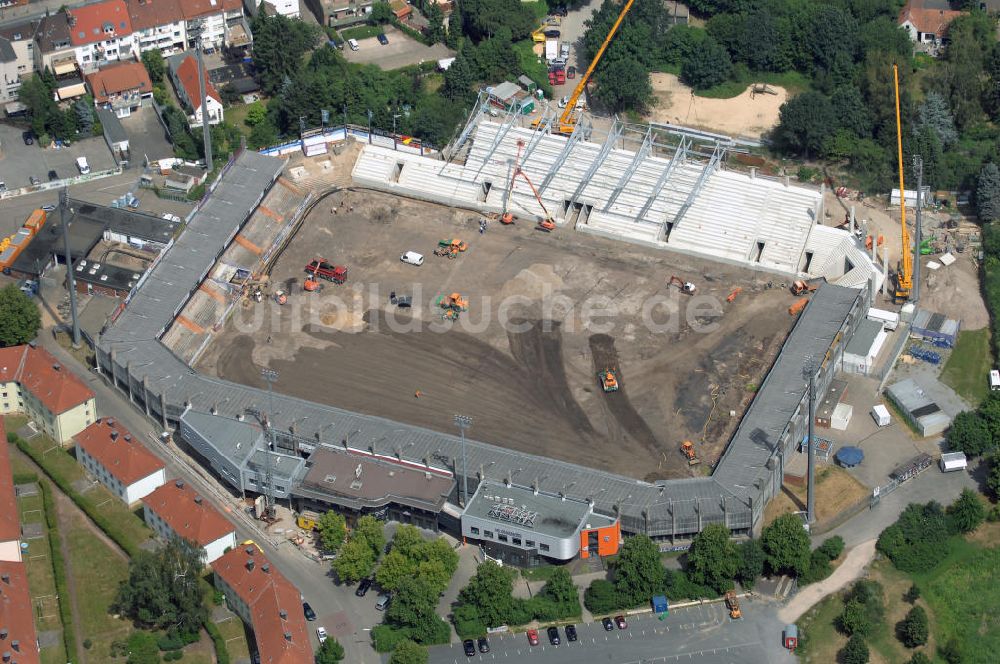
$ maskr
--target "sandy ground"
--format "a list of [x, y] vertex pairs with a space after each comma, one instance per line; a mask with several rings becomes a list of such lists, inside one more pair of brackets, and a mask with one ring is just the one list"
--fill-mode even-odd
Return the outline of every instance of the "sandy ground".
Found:
[[[370, 192], [336, 193], [317, 206], [272, 269], [272, 283], [291, 290], [289, 305], [249, 305], [239, 312], [199, 362], [200, 370], [255, 385], [262, 365], [282, 372], [276, 390], [441, 431], [454, 432], [453, 415], [461, 412], [474, 418], [470, 435], [483, 441], [647, 479], [678, 477], [706, 471], [722, 450], [794, 320], [785, 312], [794, 297], [740, 269], [571, 232], [539, 233], [526, 223], [504, 228], [496, 223], [480, 236], [476, 214]], [[348, 285], [326, 284], [322, 293], [302, 293], [303, 266], [317, 254], [350, 268]], [[436, 297], [456, 291], [470, 300], [470, 308], [457, 323], [442, 323]], [[454, 261], [432, 255], [438, 239], [457, 236], [471, 243], [469, 250]], [[603, 368], [617, 369], [622, 390], [605, 395], [595, 375]], [[679, 444], [693, 439], [706, 463], [691, 469], [680, 455]], [[667, 283], [673, 273], [698, 284], [698, 297], [683, 296]], [[414, 308], [401, 311], [387, 302], [390, 291], [414, 296]], [[696, 332], [707, 311], [722, 314], [715, 331]], [[425, 255], [421, 268], [400, 263], [399, 255], [408, 249]], [[643, 313], [663, 325], [663, 330], [647, 326]], [[725, 297], [736, 287], [744, 288], [732, 304]], [[609, 306], [607, 317], [587, 315]]]
[[786, 89], [776, 86], [768, 86], [777, 94], [752, 94], [750, 86], [738, 96], [728, 99], [717, 99], [698, 97], [673, 74], [653, 73], [650, 78], [656, 100], [656, 104], [647, 119], [653, 122], [673, 123], [734, 136], [757, 138], [774, 127], [779, 119], [779, 109], [788, 97]]
[[835, 569], [831, 576], [822, 581], [808, 585], [796, 594], [778, 613], [779, 619], [785, 623], [793, 623], [810, 608], [827, 596], [843, 589], [850, 583], [860, 577], [867, 566], [874, 558], [877, 539], [872, 539], [864, 542], [850, 550], [842, 564]]
[[[816, 517], [819, 525], [853, 506], [860, 500], [870, 495], [871, 490], [845, 471], [831, 464], [818, 464], [816, 487]], [[805, 486], [798, 486], [786, 483], [783, 487], [783, 491], [768, 504], [765, 513], [765, 525], [785, 513], [799, 512], [805, 509], [807, 493]]]

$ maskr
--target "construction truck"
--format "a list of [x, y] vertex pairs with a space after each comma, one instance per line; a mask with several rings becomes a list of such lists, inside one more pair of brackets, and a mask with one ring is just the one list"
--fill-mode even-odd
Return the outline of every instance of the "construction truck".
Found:
[[725, 593], [725, 602], [731, 619], [742, 619], [742, 614], [738, 598], [734, 590], [730, 590]]
[[436, 302], [437, 306], [443, 309], [442, 315], [442, 319], [447, 320], [456, 320], [460, 313], [468, 310], [468, 301], [458, 293], [450, 293], [452, 294], [439, 296]]
[[287, 303], [287, 296], [285, 290], [276, 290], [273, 296], [275, 302], [279, 305], [283, 305]]
[[342, 284], [346, 282], [348, 268], [344, 266], [333, 265], [322, 258], [316, 258], [311, 261], [305, 266], [304, 271], [313, 275], [314, 278], [321, 278], [337, 284]]
[[791, 292], [793, 295], [798, 296], [814, 292], [818, 288], [820, 280], [795, 280], [791, 287]]
[[318, 530], [320, 516], [317, 512], [309, 510], [304, 510], [297, 516], [296, 521], [299, 528], [309, 531]]
[[692, 296], [696, 291], [696, 286], [691, 282], [685, 281], [675, 275], [672, 275], [668, 284], [668, 286], [677, 285], [681, 292]]
[[804, 298], [797, 301], [789, 307], [788, 311], [791, 316], [796, 316], [802, 312], [807, 305], [809, 300], [808, 298]]
[[619, 390], [619, 384], [616, 376], [610, 369], [606, 369], [598, 373], [598, 377], [602, 388], [605, 393], [615, 392]]
[[456, 239], [445, 239], [439, 241], [437, 247], [434, 251], [434, 255], [445, 257], [452, 259], [456, 258], [460, 253], [468, 250], [468, 244], [462, 240]]
[[695, 450], [694, 445], [691, 441], [684, 441], [682, 444], [680, 449], [682, 454], [686, 457], [689, 466], [697, 465], [701, 463], [701, 461], [698, 457]]

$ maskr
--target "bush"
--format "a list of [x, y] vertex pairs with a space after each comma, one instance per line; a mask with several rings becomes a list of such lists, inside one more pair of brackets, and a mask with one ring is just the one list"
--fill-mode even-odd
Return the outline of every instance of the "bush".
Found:
[[[59, 618], [63, 628], [63, 635], [64, 646], [67, 653], [76, 653], [75, 632], [71, 610], [68, 600], [69, 596], [65, 562], [62, 552], [58, 529], [58, 519], [50, 485], [45, 480], [39, 480], [38, 484], [43, 503], [43, 510], [47, 528], [51, 562], [58, 601]], [[8, 440], [12, 437], [21, 440], [14, 434], [8, 434]]]
[[856, 635], [869, 636], [884, 619], [884, 608], [881, 585], [874, 581], [860, 580], [853, 585], [846, 595], [844, 610], [837, 620], [837, 628], [845, 634], [852, 636]]
[[935, 502], [924, 504], [909, 504], [896, 522], [881, 532], [877, 544], [877, 549], [889, 557], [897, 569], [908, 573], [929, 571], [947, 556], [951, 532], [951, 524], [941, 505]]
[[913, 605], [920, 596], [920, 591], [919, 587], [912, 583], [910, 587], [907, 591], [904, 596], [904, 600]]
[[823, 552], [827, 559], [831, 561], [836, 560], [843, 552], [845, 546], [843, 539], [839, 536], [835, 536], [825, 540], [817, 550]]
[[204, 623], [204, 627], [212, 640], [215, 652], [217, 664], [230, 664], [230, 659], [224, 638], [216, 625], [208, 618]]
[[900, 641], [908, 648], [915, 648], [926, 644], [929, 636], [929, 627], [927, 614], [923, 608], [919, 606], [915, 606], [909, 611], [904, 619], [897, 626], [897, 635]]
[[847, 643], [838, 653], [838, 661], [841, 664], [868, 664], [870, 655], [868, 647], [863, 638], [859, 635], [854, 635], [849, 639]]
[[622, 608], [616, 591], [613, 583], [604, 579], [595, 579], [586, 590], [584, 594], [584, 605], [592, 614], [605, 614]]
[[940, 657], [950, 664], [962, 664], [963, 658], [960, 641], [956, 637], [952, 637], [947, 643], [937, 649]]
[[813, 583], [824, 579], [831, 575], [833, 570], [830, 564], [830, 558], [822, 550], [818, 549], [812, 552], [808, 569], [800, 578], [800, 583], [805, 584]]
[[925, 653], [917, 651], [919, 652], [915, 652], [907, 664], [931, 664], [931, 661]]

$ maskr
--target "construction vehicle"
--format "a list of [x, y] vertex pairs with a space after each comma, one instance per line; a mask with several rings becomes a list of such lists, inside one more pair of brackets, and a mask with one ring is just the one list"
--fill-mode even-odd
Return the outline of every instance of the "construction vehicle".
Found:
[[809, 299], [804, 297], [803, 299], [799, 300], [794, 303], [789, 307], [788, 311], [790, 315], [795, 316], [802, 312], [808, 303]]
[[605, 369], [598, 374], [602, 389], [606, 393], [615, 392], [619, 390], [619, 384], [616, 375], [609, 369]]
[[701, 461], [698, 457], [693, 444], [691, 441], [684, 441], [681, 446], [680, 451], [686, 457], [689, 466], [697, 465], [701, 463]]
[[307, 292], [315, 292], [322, 289], [322, 284], [318, 281], [317, 273], [319, 266], [319, 261], [314, 261], [313, 269], [309, 277], [307, 277], [303, 283], [303, 289]]
[[514, 219], [513, 215], [509, 210], [509, 202], [512, 195], [515, 181], [519, 176], [526, 182], [545, 215], [544, 219], [538, 222], [537, 228], [548, 233], [555, 229], [556, 225], [543, 202], [537, 190], [527, 175], [522, 169], [521, 160], [522, 151], [525, 144], [523, 140], [517, 140], [518, 151], [511, 177], [505, 196], [503, 212], [500, 219], [501, 223], [507, 225], [512, 224]]
[[817, 290], [819, 284], [819, 280], [795, 280], [791, 287], [791, 293], [796, 296], [798, 296], [811, 293]]
[[283, 290], [277, 290], [273, 295], [274, 301], [279, 305], [283, 305], [287, 303], [287, 293]]
[[314, 278], [321, 278], [337, 284], [342, 284], [346, 282], [348, 267], [334, 265], [321, 258], [316, 258], [311, 261], [304, 268], [305, 272], [312, 274]]
[[[607, 49], [633, 5], [635, 0], [627, 0], [615, 22], [573, 92], [557, 123], [553, 123], [552, 132], [568, 136], [573, 133], [578, 118], [577, 101], [585, 89]], [[533, 128], [538, 128], [543, 121], [539, 119], [532, 123]]]
[[912, 288], [913, 258], [910, 246], [909, 232], [906, 221], [906, 211], [902, 138], [898, 66], [893, 64], [897, 137], [897, 150], [901, 215], [901, 259], [897, 265], [895, 275], [893, 293], [894, 300], [898, 302], [909, 299]]
[[296, 518], [296, 522], [299, 528], [309, 531], [315, 530], [319, 530], [319, 524], [320, 516], [317, 512], [309, 510], [303, 510]]
[[445, 310], [441, 317], [448, 319], [453, 320], [458, 318], [458, 313], [468, 310], [468, 301], [458, 293], [452, 293], [448, 295], [443, 295], [438, 298], [436, 304], [440, 307]]
[[450, 259], [456, 258], [460, 252], [465, 252], [468, 248], [468, 244], [462, 240], [456, 239], [445, 239], [438, 242], [438, 246], [434, 251], [434, 255], [446, 257]]
[[696, 286], [691, 282], [685, 281], [675, 275], [672, 275], [667, 286], [673, 285], [677, 285], [681, 292], [692, 296], [696, 291]]
[[734, 302], [738, 296], [743, 291], [742, 287], [737, 287], [727, 296], [726, 301], [730, 303]]
[[725, 593], [725, 602], [731, 619], [742, 619], [742, 614], [738, 598], [734, 590], [730, 590]]

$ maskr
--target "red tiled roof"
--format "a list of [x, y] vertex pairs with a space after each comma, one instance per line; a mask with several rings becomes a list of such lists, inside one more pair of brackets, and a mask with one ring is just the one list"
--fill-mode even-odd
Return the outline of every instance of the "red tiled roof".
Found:
[[163, 462], [132, 437], [128, 430], [112, 418], [105, 418], [96, 421], [74, 437], [77, 444], [102, 465], [110, 473], [126, 486], [130, 485], [156, 472], [165, 468]]
[[124, 0], [106, 0], [101, 2], [66, 10], [70, 23], [70, 40], [75, 47], [105, 40], [115, 37], [122, 37], [130, 35], [133, 31], [130, 17]]
[[6, 442], [6, 436], [4, 422], [0, 417], [0, 542], [7, 542], [20, 539], [20, 532], [19, 513], [13, 480], [9, 452], [9, 446]]
[[174, 480], [164, 484], [142, 499], [143, 504], [157, 514], [180, 538], [193, 541], [199, 546], [205, 546], [234, 531], [234, 526], [217, 511], [200, 497], [192, 488], [182, 481]]
[[110, 97], [127, 92], [137, 91], [141, 93], [152, 93], [152, 83], [144, 65], [138, 62], [124, 62], [101, 69], [85, 76], [97, 103], [106, 103]]
[[898, 22], [899, 26], [908, 21], [921, 33], [934, 34], [939, 38], [944, 36], [951, 21], [963, 14], [963, 12], [944, 8], [940, 3], [932, 0], [910, 0], [903, 8], [900, 13]]
[[314, 660], [302, 607], [300, 593], [268, 560], [256, 545], [233, 548], [211, 564], [213, 570], [250, 608], [252, 626], [257, 643], [261, 664], [313, 664]]
[[[19, 562], [0, 562], [0, 626], [7, 631], [6, 638], [0, 642], [0, 652], [10, 652], [12, 661], [22, 664], [39, 664], [41, 660], [37, 645], [37, 634], [33, 620], [34, 610], [28, 585], [25, 563]], [[16, 640], [17, 648], [13, 647]]]
[[[200, 105], [200, 101], [201, 97], [198, 80], [198, 67], [196, 57], [188, 55], [177, 68], [176, 72], [176, 76], [178, 80], [183, 87], [193, 109], [196, 110]], [[206, 95], [214, 99], [221, 104], [222, 102], [221, 97], [210, 81], [207, 70], [205, 71], [205, 85]]]
[[0, 349], [0, 380], [7, 382], [17, 382], [42, 402], [49, 411], [58, 415], [93, 398], [94, 394], [76, 374], [61, 366], [57, 359], [42, 348], [23, 345]]
[[179, 0], [182, 16], [188, 20], [202, 16], [216, 14], [224, 10], [228, 12], [232, 12], [242, 8], [242, 0]]
[[184, 20], [181, 9], [180, 0], [128, 0], [127, 5], [133, 29], [137, 31], [168, 25], [175, 22], [180, 22]]

